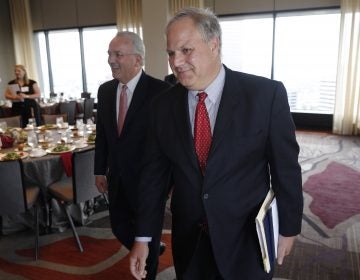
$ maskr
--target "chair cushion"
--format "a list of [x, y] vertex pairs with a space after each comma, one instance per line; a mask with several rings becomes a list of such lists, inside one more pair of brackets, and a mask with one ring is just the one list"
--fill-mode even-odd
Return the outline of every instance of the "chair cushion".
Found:
[[56, 182], [52, 184], [48, 187], [48, 191], [57, 199], [68, 203], [73, 202], [74, 196], [73, 190], [72, 179], [71, 177], [67, 177], [63, 179]]

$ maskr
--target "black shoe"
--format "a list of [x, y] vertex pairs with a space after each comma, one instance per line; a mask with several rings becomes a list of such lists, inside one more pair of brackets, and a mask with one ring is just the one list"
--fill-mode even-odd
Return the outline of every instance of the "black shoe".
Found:
[[159, 256], [160, 256], [165, 252], [166, 248], [166, 244], [162, 242], [160, 242]]

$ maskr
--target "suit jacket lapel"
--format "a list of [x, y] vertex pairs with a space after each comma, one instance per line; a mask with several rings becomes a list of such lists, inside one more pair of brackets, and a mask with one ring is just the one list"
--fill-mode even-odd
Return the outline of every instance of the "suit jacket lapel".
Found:
[[109, 92], [110, 93], [111, 91], [111, 96], [109, 97], [110, 105], [109, 107], [111, 111], [110, 110], [110, 115], [114, 117], [110, 118], [112, 119], [112, 126], [114, 127], [114, 131], [115, 131], [117, 135], [117, 101], [116, 103], [117, 97], [117, 92], [118, 84], [119, 84], [118, 80], [114, 79], [112, 85], [111, 83], [111, 88]]
[[194, 146], [193, 138], [189, 116], [188, 101], [188, 90], [184, 87], [178, 83], [176, 86], [177, 91], [171, 94], [175, 94], [175, 101], [172, 105], [174, 114], [175, 124], [179, 132], [179, 137], [184, 146], [184, 149], [189, 157], [191, 162], [195, 168], [199, 169], [197, 161], [197, 157]]
[[232, 78], [232, 72], [225, 67], [226, 71], [225, 82], [220, 103], [216, 119], [213, 135], [212, 143], [208, 159], [208, 164], [211, 159], [211, 157], [216, 151], [225, 134], [224, 132], [229, 126], [231, 122], [234, 111], [237, 110], [240, 103], [241, 96], [241, 89], [240, 89], [236, 79]]
[[143, 71], [142, 74], [135, 88], [130, 105], [126, 114], [123, 131], [124, 129], [124, 131], [128, 130], [126, 128], [134, 117], [136, 116], [136, 113], [139, 109], [145, 100], [146, 99], [147, 85], [147, 76]]

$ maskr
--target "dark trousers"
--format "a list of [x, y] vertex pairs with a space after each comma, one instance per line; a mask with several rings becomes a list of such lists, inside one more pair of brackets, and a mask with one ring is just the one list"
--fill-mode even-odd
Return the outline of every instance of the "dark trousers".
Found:
[[15, 115], [21, 115], [21, 126], [25, 128], [28, 123], [28, 121], [32, 116], [33, 115], [36, 121], [37, 126], [41, 125], [41, 116], [40, 107], [36, 100], [25, 99], [25, 101], [23, 102], [13, 102], [12, 107], [12, 114]]
[[177, 276], [177, 280], [225, 280], [221, 276], [215, 261], [214, 255], [211, 244], [209, 234], [205, 231], [200, 231], [199, 237], [196, 249], [188, 267], [185, 272], [183, 276]]
[[[118, 188], [115, 190], [113, 186], [109, 187], [109, 206], [110, 218], [112, 230], [117, 239], [130, 251], [134, 243], [135, 233], [135, 211], [134, 206], [130, 203], [129, 199], [124, 191], [121, 186], [117, 183]], [[149, 255], [147, 259], [146, 264], [147, 275], [146, 280], [155, 280], [157, 273], [160, 244], [161, 232], [162, 228], [159, 228], [159, 232], [156, 236], [152, 236], [152, 240], [149, 244]]]
[[25, 127], [28, 123], [29, 118], [34, 117], [36, 121], [36, 125], [38, 126], [42, 124], [41, 117], [40, 107], [36, 100], [32, 99], [26, 99], [24, 100], [25, 108], [25, 116], [23, 124]]
[[26, 116], [25, 109], [25, 103], [23, 102], [13, 102], [12, 105], [12, 115], [17, 116], [15, 115], [20, 115], [21, 117], [21, 127], [25, 127], [27, 125], [23, 124], [25, 123]]

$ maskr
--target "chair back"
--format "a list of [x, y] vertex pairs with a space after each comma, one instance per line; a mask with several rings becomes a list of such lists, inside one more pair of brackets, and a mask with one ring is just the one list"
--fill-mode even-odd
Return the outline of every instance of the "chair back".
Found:
[[77, 105], [76, 101], [72, 100], [74, 101], [65, 102], [61, 102], [59, 105], [59, 109], [61, 114], [67, 114], [68, 123], [71, 125], [74, 125], [75, 123], [76, 107]]
[[28, 209], [26, 201], [26, 197], [25, 190], [23, 186], [23, 171], [22, 164], [21, 160], [14, 160], [10, 161], [0, 161], [0, 172], [1, 176], [0, 185], [0, 215], [14, 215], [26, 212]]
[[81, 94], [81, 98], [89, 99], [91, 97], [91, 93], [87, 92], [82, 92]]
[[86, 124], [88, 119], [92, 119], [93, 117], [94, 102], [94, 98], [89, 98], [84, 100], [84, 113], [83, 120]]
[[21, 124], [21, 116], [19, 115], [16, 116], [0, 118], [0, 122], [5, 122], [7, 123], [7, 127], [22, 127]]
[[42, 114], [42, 117], [44, 124], [56, 124], [56, 119], [59, 117], [63, 117], [64, 122], [67, 122], [67, 114]]
[[72, 161], [73, 175], [72, 180], [73, 178], [74, 203], [78, 203], [87, 201], [100, 195], [100, 194], [95, 184], [94, 165], [94, 161], [95, 149], [90, 149], [88, 150], [78, 151], [73, 153]]
[[10, 215], [8, 216], [17, 215], [29, 211], [30, 209], [34, 209], [35, 247], [35, 260], [37, 260], [39, 256], [39, 207], [38, 200], [40, 192], [40, 188], [37, 186], [29, 186], [25, 187], [24, 182], [24, 177], [22, 161], [20, 160], [4, 161], [0, 161], [0, 172], [1, 176], [0, 185], [0, 215]]

